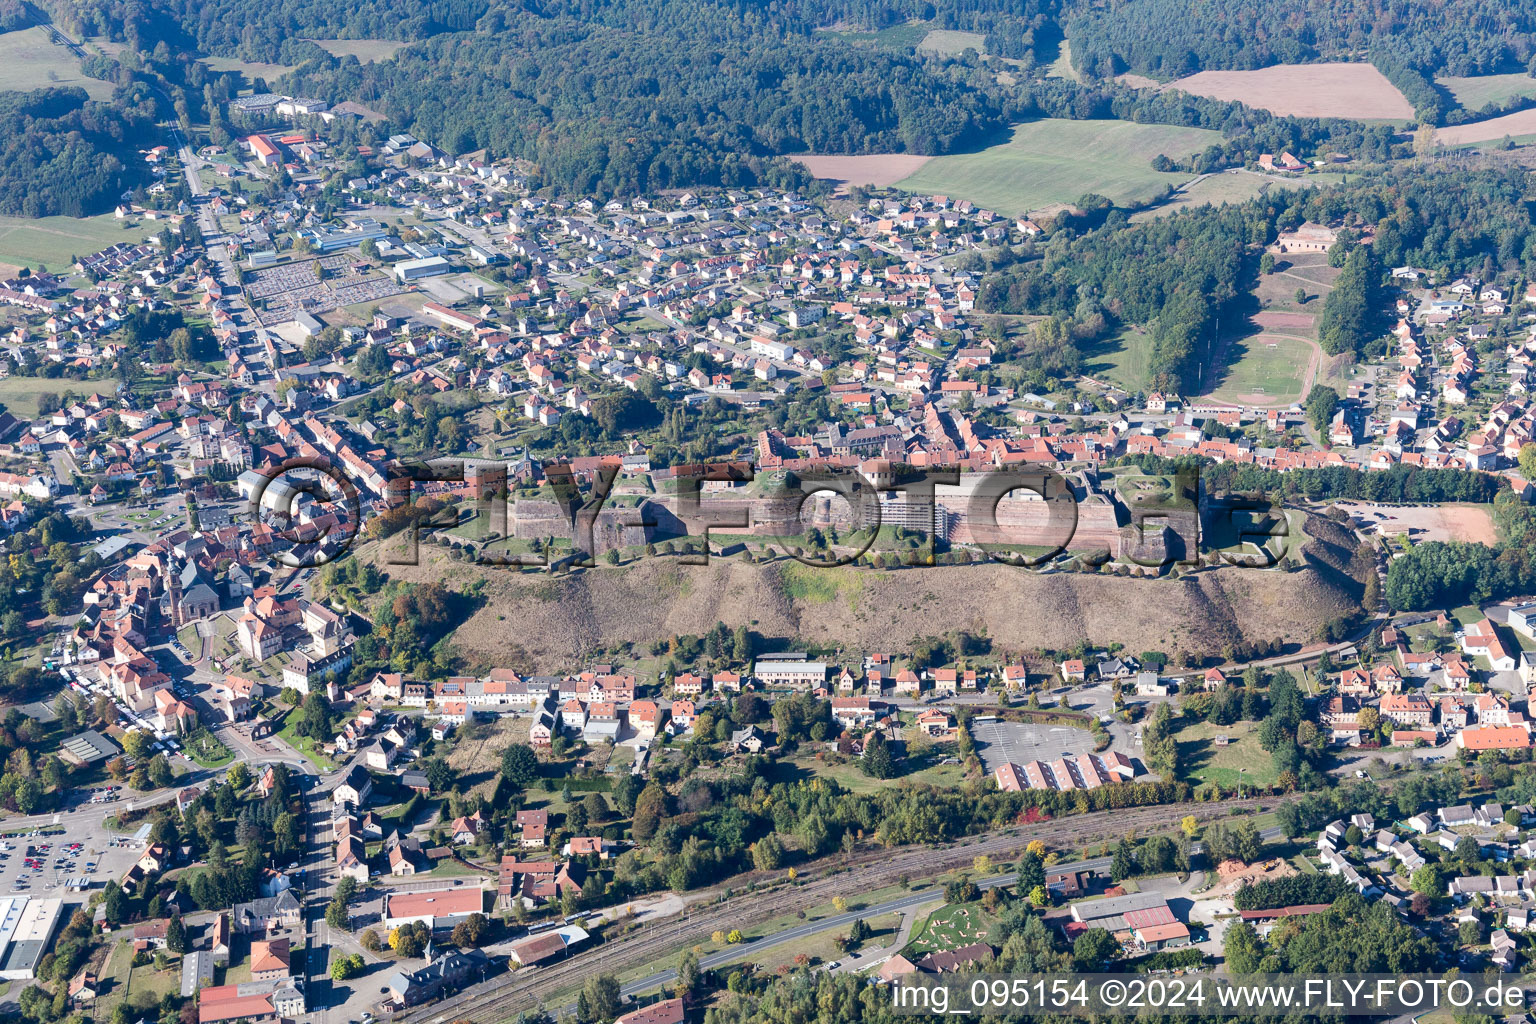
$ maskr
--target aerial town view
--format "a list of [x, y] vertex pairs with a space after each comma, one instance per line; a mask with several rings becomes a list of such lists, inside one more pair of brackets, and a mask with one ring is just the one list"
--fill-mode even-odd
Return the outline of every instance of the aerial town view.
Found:
[[[1092, 0], [680, 1], [0, 0], [0, 1020], [39, 1024], [894, 1024], [900, 1017], [1314, 1019], [1530, 1024], [1536, 973], [1536, 3]], [[1440, 1002], [1315, 999], [1314, 981], [1429, 978]]]

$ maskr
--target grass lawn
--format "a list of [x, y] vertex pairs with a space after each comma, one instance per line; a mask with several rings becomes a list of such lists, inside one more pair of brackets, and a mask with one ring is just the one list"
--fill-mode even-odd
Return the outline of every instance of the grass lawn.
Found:
[[1269, 403], [1299, 400], [1306, 369], [1312, 356], [1312, 349], [1304, 342], [1276, 335], [1256, 335], [1241, 339], [1235, 339], [1227, 345], [1228, 366], [1220, 372], [1219, 383], [1211, 392], [1212, 396], [1238, 402], [1262, 402]]
[[920, 50], [933, 52], [945, 55], [959, 55], [969, 48], [985, 54], [985, 36], [980, 33], [952, 30], [935, 29], [928, 32], [919, 45]]
[[915, 929], [903, 953], [908, 959], [915, 959], [931, 952], [953, 949], [972, 943], [987, 941], [996, 919], [984, 909], [978, 901], [973, 903], [946, 905], [936, 910]]
[[362, 64], [390, 59], [400, 49], [410, 44], [406, 42], [378, 39], [345, 40], [340, 39], [317, 39], [312, 41], [336, 57], [356, 56]]
[[103, 992], [96, 1004], [97, 1019], [108, 1020], [116, 1006], [125, 1001], [143, 1013], [156, 1007], [165, 994], [180, 994], [180, 957], [173, 957], [171, 966], [163, 971], [156, 971], [152, 963], [139, 967], [132, 967], [133, 953], [129, 942], [120, 941], [113, 948], [101, 972]]
[[[1225, 787], [1233, 787], [1241, 783], [1273, 785], [1278, 779], [1270, 754], [1260, 746], [1258, 738], [1258, 723], [1243, 721], [1223, 726], [1202, 722], [1189, 722], [1176, 733], [1181, 772], [1185, 780], [1193, 783], [1214, 782]], [[1226, 746], [1218, 746], [1214, 739], [1219, 735], [1226, 735], [1229, 741]]]
[[210, 733], [204, 731], [187, 738], [184, 748], [188, 754], [204, 768], [217, 768], [229, 764], [234, 758], [232, 752], [214, 736]]
[[1083, 370], [1088, 375], [1114, 383], [1132, 392], [1144, 390], [1151, 377], [1150, 363], [1153, 347], [1152, 335], [1138, 326], [1128, 325], [1112, 336], [1089, 343], [1083, 349]]
[[100, 972], [101, 986], [96, 1008], [103, 1020], [110, 1019], [112, 1009], [128, 995], [132, 955], [131, 944], [121, 940], [111, 948]]
[[[60, 216], [37, 218], [0, 216], [0, 262], [37, 269], [40, 264], [55, 272], [64, 270], [71, 264], [71, 256], [87, 256], [117, 242], [140, 242], [163, 225], [159, 222], [141, 222], [135, 219], [118, 220], [111, 213], [79, 219]], [[0, 42], [9, 37], [0, 35]]]
[[1451, 618], [1464, 627], [1482, 621], [1487, 617], [1477, 605], [1469, 605], [1459, 607], [1451, 612]]
[[1512, 73], [1469, 77], [1438, 77], [1435, 82], [1449, 91], [1459, 105], [1468, 110], [1475, 111], [1490, 103], [1501, 103], [1516, 96], [1536, 96], [1536, 80], [1524, 73]]
[[1060, 45], [1058, 55], [1048, 66], [1047, 77], [1077, 80], [1078, 75], [1071, 63], [1071, 52], [1069, 40], [1063, 39]]
[[0, 90], [31, 90], [56, 86], [73, 86], [83, 88], [93, 100], [110, 100], [114, 83], [94, 79], [84, 75], [76, 58], [66, 48], [54, 44], [44, 27], [36, 26], [0, 35]]
[[470, 868], [453, 858], [443, 858], [428, 874], [433, 877], [452, 877], [478, 874]]
[[1292, 179], [1281, 179], [1245, 172], [1212, 174], [1172, 197], [1169, 201], [1149, 210], [1138, 211], [1131, 219], [1136, 222], [1167, 215], [1184, 208], [1208, 204], [1219, 205], [1243, 202], [1275, 188], [1310, 188], [1318, 184], [1307, 177]]
[[916, 47], [931, 33], [928, 24], [924, 22], [910, 22], [875, 32], [864, 32], [856, 31], [844, 32], [830, 31], [829, 34], [838, 36], [847, 41], [857, 43], [865, 43], [897, 49]]
[[817, 568], [792, 560], [787, 560], [780, 564], [785, 594], [792, 599], [802, 600], [809, 604], [826, 604], [843, 597], [851, 608], [856, 608], [863, 586], [863, 582], [857, 571], [845, 567]]
[[921, 766], [892, 780], [880, 780], [864, 774], [855, 759], [846, 763], [836, 764], [818, 761], [813, 758], [796, 758], [791, 761], [795, 766], [818, 777], [832, 780], [845, 790], [855, 794], [867, 794], [897, 785], [904, 779], [945, 788], [957, 788], [963, 780], [963, 766], [942, 764], [954, 751], [947, 746], [932, 749]]
[[[803, 954], [812, 965], [837, 960], [844, 956], [836, 940], [849, 934], [849, 927], [845, 925], [812, 935], [796, 943], [784, 944], [763, 952], [757, 962], [760, 968], [774, 974], [780, 966], [792, 968], [796, 966], [796, 959]], [[893, 913], [867, 920], [872, 933], [861, 949], [881, 946], [890, 943], [899, 930], [901, 914]]]
[[943, 193], [968, 199], [1002, 214], [1012, 215], [1075, 202], [1087, 193], [1098, 193], [1119, 204], [1149, 199], [1165, 185], [1177, 185], [1189, 177], [1182, 173], [1160, 173], [1151, 169], [1150, 160], [1160, 154], [1183, 158], [1221, 139], [1219, 131], [1109, 120], [1093, 121], [1043, 119], [1018, 125], [1008, 140], [975, 153], [938, 156], [898, 183], [898, 187], [921, 193]]
[[283, 728], [277, 733], [278, 737], [317, 766], [321, 768], [334, 768], [334, 763], [323, 751], [318, 743], [310, 737], [298, 735], [296, 730], [300, 716], [297, 708], [285, 718]]
[[[13, 376], [0, 379], [0, 402], [19, 419], [31, 419], [38, 415], [38, 398], [44, 394], [61, 395], [68, 390], [84, 396], [98, 389], [109, 392], [115, 387], [107, 382], [93, 381], [78, 381], [66, 378], [48, 378]], [[101, 388], [97, 385], [108, 385]]]
[[248, 83], [253, 83], [256, 78], [265, 79], [269, 83], [294, 69], [290, 66], [268, 63], [254, 63], [241, 61], [233, 58], [209, 56], [199, 60], [212, 71], [222, 72], [238, 72], [246, 78]]

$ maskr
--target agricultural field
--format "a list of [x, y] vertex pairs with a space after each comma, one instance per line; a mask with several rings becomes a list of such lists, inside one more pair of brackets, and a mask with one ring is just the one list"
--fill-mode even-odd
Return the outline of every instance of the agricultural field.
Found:
[[334, 56], [340, 58], [354, 56], [363, 64], [392, 59], [397, 51], [410, 44], [406, 42], [378, 39], [314, 39], [314, 43]]
[[985, 36], [979, 33], [940, 29], [935, 29], [928, 32], [919, 45], [917, 49], [945, 55], [959, 55], [967, 49], [973, 49], [980, 53], [985, 53]]
[[0, 377], [0, 403], [19, 419], [31, 419], [39, 415], [38, 400], [42, 394], [62, 395], [65, 391], [72, 391], [81, 396], [89, 395], [93, 390], [115, 388], [115, 382], [80, 381], [66, 378], [43, 378], [19, 376]]
[[1167, 88], [1182, 90], [1191, 94], [1244, 103], [1282, 116], [1351, 118], [1365, 120], [1405, 120], [1414, 118], [1413, 105], [1373, 66], [1362, 63], [1321, 63], [1298, 65], [1280, 65], [1254, 70], [1205, 71], [1173, 82]]
[[1439, 145], [1458, 146], [1482, 142], [1501, 140], [1505, 137], [1519, 138], [1536, 134], [1536, 107], [1503, 116], [1463, 124], [1437, 128], [1435, 132], [1435, 140]]
[[1536, 96], [1536, 79], [1524, 73], [1513, 73], [1470, 77], [1442, 77], [1436, 79], [1436, 83], [1450, 92], [1458, 104], [1466, 110], [1478, 110], [1490, 103], [1502, 103], [1512, 98]]
[[[1225, 725], [1216, 725], [1205, 722], [1188, 722], [1175, 733], [1181, 774], [1185, 780], [1194, 783], [1213, 782], [1229, 788], [1245, 782], [1265, 786], [1273, 785], [1278, 779], [1271, 756], [1259, 744], [1258, 723], [1241, 721]], [[1218, 737], [1226, 736], [1225, 745], [1218, 744]]]
[[793, 157], [816, 177], [831, 180], [844, 181], [851, 185], [883, 187], [892, 185], [915, 173], [931, 160], [931, 156], [912, 154], [833, 155], [817, 154], [803, 154]]
[[82, 73], [78, 62], [68, 50], [54, 44], [43, 27], [34, 27], [0, 35], [0, 90], [30, 90], [55, 86], [77, 86], [83, 88], [94, 100], [109, 100], [114, 89], [112, 83], [91, 78]]
[[898, 187], [921, 193], [942, 193], [964, 198], [1009, 216], [1071, 204], [1089, 192], [1100, 194], [1119, 204], [1147, 200], [1166, 185], [1178, 185], [1189, 175], [1153, 171], [1149, 163], [1155, 156], [1186, 157], [1221, 139], [1218, 132], [1194, 128], [1136, 124], [1124, 121], [1076, 121], [1060, 119], [1043, 119], [1016, 126], [1009, 140], [976, 153], [936, 156], [915, 173], [897, 183]]
[[66, 270], [71, 262], [71, 257], [88, 255], [117, 242], [139, 242], [153, 233], [150, 228], [159, 226], [150, 222], [142, 223], [135, 220], [117, 220], [109, 213], [90, 218], [50, 217], [32, 219], [18, 217], [0, 216], [0, 270], [10, 273], [22, 265], [37, 269], [41, 265], [56, 273]]

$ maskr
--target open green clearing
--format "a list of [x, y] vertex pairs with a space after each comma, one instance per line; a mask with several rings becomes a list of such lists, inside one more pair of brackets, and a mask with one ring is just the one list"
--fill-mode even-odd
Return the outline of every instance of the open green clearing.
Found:
[[1083, 372], [1090, 376], [1117, 384], [1131, 392], [1146, 390], [1151, 375], [1150, 362], [1154, 343], [1150, 334], [1138, 326], [1128, 325], [1114, 335], [1083, 345]]
[[[13, 376], [0, 379], [0, 403], [16, 417], [30, 419], [38, 415], [38, 398], [45, 393], [59, 395], [71, 390], [80, 395], [88, 395], [104, 382], [81, 381], [65, 378], [52, 379], [20, 376]], [[110, 389], [116, 386], [107, 384]]]
[[[1188, 722], [1174, 734], [1178, 747], [1181, 774], [1185, 780], [1194, 783], [1213, 782], [1225, 787], [1234, 787], [1241, 783], [1270, 786], [1278, 779], [1270, 754], [1263, 749], [1258, 740], [1258, 723], [1242, 721], [1220, 726], [1204, 722]], [[1223, 735], [1229, 740], [1225, 746], [1217, 745], [1216, 738]]]
[[1118, 120], [1086, 121], [1043, 119], [1018, 125], [1007, 141], [978, 152], [935, 157], [912, 175], [897, 183], [897, 187], [921, 193], [940, 193], [965, 198], [1007, 216], [1076, 202], [1087, 193], [1098, 193], [1120, 204], [1149, 200], [1166, 185], [1177, 185], [1190, 176], [1182, 173], [1161, 173], [1151, 169], [1150, 161], [1161, 153], [1177, 158], [1197, 152], [1220, 140], [1220, 133], [1203, 129], [1141, 124]]
[[1313, 352], [1305, 342], [1275, 335], [1256, 335], [1232, 341], [1227, 349], [1228, 365], [1224, 371], [1219, 371], [1219, 385], [1210, 392], [1214, 397], [1242, 403], [1262, 402], [1268, 404], [1301, 398], [1303, 379]]
[[922, 43], [931, 31], [927, 22], [909, 22], [875, 32], [824, 30], [831, 34], [853, 43], [866, 43], [884, 47], [900, 49], [915, 47]]
[[1536, 79], [1524, 73], [1513, 73], [1470, 77], [1436, 77], [1436, 83], [1449, 91], [1463, 109], [1477, 111], [1489, 103], [1501, 103], [1514, 97], [1527, 96], [1536, 96]]
[[1069, 40], [1063, 39], [1060, 45], [1058, 55], [1048, 66], [1047, 77], [1077, 80], [1079, 76], [1071, 63], [1071, 52]]
[[256, 78], [260, 78], [269, 83], [293, 70], [292, 66], [269, 63], [257, 63], [241, 61], [233, 58], [210, 56], [199, 59], [211, 70], [221, 72], [237, 72], [243, 75], [253, 85]]
[[1243, 171], [1229, 172], [1211, 174], [1176, 194], [1166, 202], [1150, 209], [1139, 211], [1131, 216], [1134, 223], [1172, 214], [1183, 208], [1210, 204], [1219, 206], [1229, 203], [1241, 203], [1276, 188], [1310, 188], [1320, 183], [1308, 177], [1286, 180]]
[[87, 256], [117, 242], [140, 242], [163, 223], [118, 220], [110, 213], [87, 218], [57, 216], [32, 219], [0, 215], [0, 263], [37, 268], [40, 264], [55, 272], [64, 271], [70, 266], [70, 256]]
[[918, 49], [946, 55], [959, 55], [967, 49], [973, 49], [980, 53], [985, 53], [985, 36], [979, 33], [941, 29], [936, 29], [929, 32], [923, 39]]
[[928, 953], [954, 949], [973, 943], [987, 941], [996, 919], [977, 902], [947, 905], [933, 912], [928, 918], [915, 928], [910, 940], [903, 952], [908, 958], [914, 960]]
[[393, 57], [396, 52], [409, 44], [406, 42], [381, 39], [316, 39], [312, 41], [326, 51], [339, 58], [354, 56], [362, 63], [387, 60]]
[[91, 78], [83, 74], [78, 62], [68, 50], [53, 43], [44, 28], [36, 27], [0, 35], [0, 89], [22, 91], [58, 86], [77, 86], [83, 88], [94, 100], [109, 100], [114, 89], [112, 83]]

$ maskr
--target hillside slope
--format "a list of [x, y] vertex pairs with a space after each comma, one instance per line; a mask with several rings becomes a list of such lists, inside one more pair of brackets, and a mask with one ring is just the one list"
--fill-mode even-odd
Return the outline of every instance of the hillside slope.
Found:
[[[757, 565], [718, 557], [706, 566], [685, 566], [670, 558], [652, 558], [618, 568], [603, 567], [561, 576], [484, 570], [443, 558], [434, 547], [423, 546], [420, 567], [385, 567], [395, 579], [422, 582], [437, 580], [458, 589], [484, 573], [486, 603], [453, 634], [459, 651], [472, 661], [542, 672], [570, 671], [599, 652], [632, 643], [643, 649], [658, 637], [703, 633], [720, 620], [732, 627], [744, 623], [760, 635], [858, 651], [904, 649], [912, 638], [955, 630], [985, 631], [1004, 650], [1069, 647], [1084, 637], [1099, 643], [1119, 641], [1132, 651], [1185, 649], [1212, 655], [1231, 642], [1282, 639], [1293, 645], [1314, 642], [1323, 623], [1353, 608], [1350, 594], [1324, 564], [1288, 572], [1228, 568], [1179, 580], [1146, 580], [1082, 574], [1035, 575], [1000, 564], [922, 568], [887, 571], [859, 568], [819, 570], [788, 562]], [[376, 557], [371, 544], [359, 556]]]

